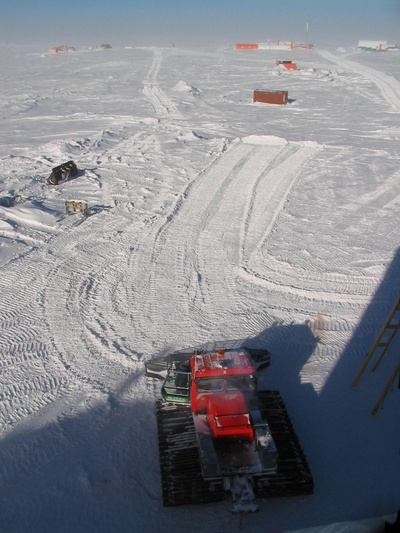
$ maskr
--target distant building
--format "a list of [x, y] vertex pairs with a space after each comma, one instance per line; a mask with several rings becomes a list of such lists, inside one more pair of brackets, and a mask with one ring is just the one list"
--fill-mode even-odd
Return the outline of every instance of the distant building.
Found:
[[236, 49], [239, 50], [291, 50], [296, 48], [309, 49], [313, 48], [313, 44], [297, 44], [292, 41], [286, 41], [278, 40], [276, 41], [269, 41], [265, 43], [240, 43], [236, 44]]
[[236, 49], [239, 50], [257, 50], [258, 48], [258, 44], [254, 43], [240, 43], [236, 44]]
[[62, 46], [55, 47], [48, 49], [49, 53], [57, 53], [64, 52], [75, 51], [75, 48], [70, 46], [64, 45], [60, 45]]
[[293, 49], [293, 42], [291, 41], [281, 41], [279, 40], [275, 42], [268, 41], [267, 43], [259, 43], [258, 47], [259, 49], [272, 50], [289, 50]]
[[314, 44], [308, 43], [310, 44], [300, 43], [293, 43], [293, 48], [296, 49], [305, 49], [310, 50], [314, 48]]
[[397, 44], [388, 44], [386, 40], [360, 40], [358, 44], [357, 49], [369, 51], [381, 51], [398, 50]]

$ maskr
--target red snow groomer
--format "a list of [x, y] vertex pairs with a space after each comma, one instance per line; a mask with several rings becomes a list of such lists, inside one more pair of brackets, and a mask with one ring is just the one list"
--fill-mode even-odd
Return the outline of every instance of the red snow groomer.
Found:
[[257, 391], [257, 372], [270, 363], [270, 351], [242, 347], [233, 349], [197, 350], [191, 353], [177, 352], [160, 359], [154, 359], [146, 362], [146, 376], [163, 378], [162, 395], [156, 405], [163, 501], [166, 506], [222, 500], [227, 490], [232, 492], [233, 512], [247, 512], [259, 510], [254, 496], [287, 496], [293, 494], [305, 494], [313, 492], [313, 480], [307, 463], [279, 393], [275, 391]]

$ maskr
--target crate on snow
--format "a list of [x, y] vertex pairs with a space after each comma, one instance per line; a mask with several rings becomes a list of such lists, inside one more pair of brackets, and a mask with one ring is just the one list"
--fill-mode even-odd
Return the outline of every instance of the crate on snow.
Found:
[[297, 70], [297, 65], [293, 61], [285, 60], [276, 60], [276, 66], [282, 66], [289, 70]]
[[286, 105], [288, 97], [288, 91], [274, 91], [254, 90], [253, 102], [260, 102], [264, 103], [275, 104]]
[[86, 219], [89, 215], [89, 209], [88, 204], [86, 201], [76, 200], [67, 200], [66, 202], [65, 200], [66, 214], [69, 215], [79, 213], [81, 213]]

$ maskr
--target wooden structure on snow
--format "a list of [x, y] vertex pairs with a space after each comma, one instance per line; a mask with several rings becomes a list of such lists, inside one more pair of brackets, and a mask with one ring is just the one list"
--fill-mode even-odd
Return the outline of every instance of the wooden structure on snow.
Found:
[[[366, 368], [374, 355], [380, 348], [380, 352], [378, 357], [372, 368], [372, 372], [374, 373], [390, 345], [400, 327], [400, 295], [399, 295], [383, 326], [374, 342], [352, 384], [352, 388], [356, 386]], [[400, 359], [386, 386], [380, 397], [374, 407], [371, 413], [372, 415], [376, 415], [379, 409], [383, 404], [386, 397], [400, 372]]]

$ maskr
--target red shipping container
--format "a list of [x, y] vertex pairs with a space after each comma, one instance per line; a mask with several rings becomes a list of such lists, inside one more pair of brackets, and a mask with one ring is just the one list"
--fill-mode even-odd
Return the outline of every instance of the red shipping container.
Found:
[[291, 61], [281, 61], [277, 60], [276, 62], [276, 66], [283, 65], [286, 69], [291, 70], [297, 70], [297, 65]]
[[238, 43], [240, 44], [236, 44], [236, 49], [239, 50], [254, 50], [258, 49], [258, 44], [242, 44]]
[[274, 104], [286, 105], [287, 101], [288, 93], [287, 91], [267, 91], [255, 90], [254, 93], [253, 102], [258, 102]]

